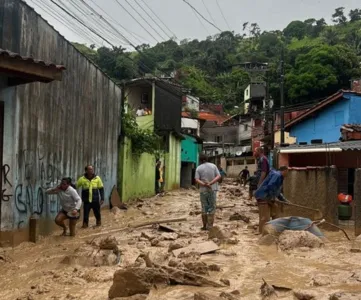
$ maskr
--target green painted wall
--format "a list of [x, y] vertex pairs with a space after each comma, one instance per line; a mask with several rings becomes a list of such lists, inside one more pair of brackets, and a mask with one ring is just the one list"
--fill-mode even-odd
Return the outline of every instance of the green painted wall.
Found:
[[181, 159], [181, 140], [177, 138], [171, 133], [169, 140], [169, 153], [165, 153], [165, 189], [167, 190], [178, 189], [180, 186]]
[[139, 127], [139, 128], [146, 129], [154, 130], [154, 115], [148, 115], [146, 116], [141, 116], [136, 118], [137, 123]]
[[119, 181], [121, 199], [125, 202], [131, 199], [146, 197], [152, 197], [155, 193], [155, 157], [152, 155], [144, 153], [139, 157], [135, 157], [132, 153], [131, 141], [127, 138], [125, 138], [120, 150]]
[[185, 139], [181, 141], [181, 161], [184, 162], [190, 162], [195, 164], [198, 165], [199, 146], [196, 139], [193, 137], [186, 135], [185, 134]]

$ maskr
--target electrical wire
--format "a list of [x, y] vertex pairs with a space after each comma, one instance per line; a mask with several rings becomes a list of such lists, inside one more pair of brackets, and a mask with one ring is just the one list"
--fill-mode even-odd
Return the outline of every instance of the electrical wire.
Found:
[[202, 21], [196, 13], [194, 10], [193, 12], [195, 16], [198, 20], [199, 22], [210, 37], [211, 34], [210, 31], [209, 31]]
[[217, 5], [225, 22], [229, 30], [231, 31], [231, 29], [227, 20], [224, 15], [223, 11], [220, 5], [219, 4], [218, 0], [216, 0]]
[[91, 2], [107, 16], [108, 16], [109, 19], [120, 27], [131, 35], [135, 40], [141, 44], [144, 42], [138, 38], [140, 38], [144, 40], [148, 40], [147, 39], [131, 31], [126, 28], [121, 24], [113, 18], [104, 10], [93, 0], [88, 0]]
[[142, 12], [145, 12], [148, 17], [158, 26], [158, 29], [159, 27], [168, 38], [169, 36], [169, 39], [172, 39], [172, 36], [169, 35], [158, 23], [159, 22], [156, 22], [152, 16], [141, 6], [137, 0], [134, 0], [137, 5], [144, 11]]
[[176, 39], [178, 39], [175, 33], [171, 30], [170, 29], [160, 18], [154, 11], [146, 2], [145, 0], [139, 0], [143, 2], [143, 3], [153, 14], [163, 25], [172, 35]]
[[125, 0], [126, 2], [138, 15], [154, 32], [163, 40], [165, 40], [163, 36], [146, 20], [134, 7], [128, 0]]
[[208, 23], [215, 28], [221, 32], [223, 31], [213, 23], [211, 22], [207, 19], [192, 5], [186, 0], [183, 0], [187, 5], [191, 7], [193, 11], [197, 14]]
[[207, 11], [209, 16], [212, 21], [212, 22], [216, 24], [215, 20], [210, 12], [210, 11], [205, 3], [205, 0], [202, 0], [203, 4]]
[[128, 10], [117, 0], [115, 0], [116, 3], [131, 16], [133, 19], [134, 20], [150, 35], [155, 41], [159, 43], [158, 39], [157, 39], [142, 25]]

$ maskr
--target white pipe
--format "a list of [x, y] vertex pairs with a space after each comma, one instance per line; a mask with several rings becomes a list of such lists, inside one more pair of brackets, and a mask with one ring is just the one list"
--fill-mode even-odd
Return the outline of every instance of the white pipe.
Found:
[[301, 149], [303, 148], [295, 149], [280, 149], [280, 153], [314, 153], [331, 152], [340, 152], [344, 151], [340, 148], [328, 148], [324, 147], [326, 148], [307, 148]]

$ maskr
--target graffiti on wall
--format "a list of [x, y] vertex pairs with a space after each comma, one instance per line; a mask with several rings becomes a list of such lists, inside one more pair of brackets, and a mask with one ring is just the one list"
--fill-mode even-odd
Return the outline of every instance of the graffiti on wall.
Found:
[[56, 195], [47, 195], [45, 190], [58, 184], [62, 177], [61, 164], [62, 156], [62, 152], [54, 153], [46, 153], [43, 146], [39, 145], [35, 151], [26, 149], [19, 151], [15, 157], [15, 167], [11, 168], [10, 164], [4, 164], [2, 167], [2, 174], [3, 178], [2, 187], [2, 205], [6, 205], [6, 203], [11, 203], [14, 208], [15, 214], [15, 222], [19, 228], [25, 225], [30, 216], [47, 217], [53, 217], [59, 208], [59, 202]]
[[[59, 184], [65, 172], [63, 164], [64, 160], [63, 154], [60, 150], [56, 152], [47, 152], [44, 145], [40, 145], [34, 150], [24, 149], [15, 154], [14, 168], [10, 163], [2, 165], [2, 192], [1, 205], [9, 205], [9, 212], [15, 211], [15, 223], [19, 229], [26, 225], [30, 216], [42, 218], [53, 218], [60, 208], [57, 195], [47, 195], [46, 190]], [[106, 181], [107, 174], [106, 173], [107, 169], [106, 160], [100, 158], [95, 160], [93, 164], [98, 175], [102, 177], [103, 182]]]

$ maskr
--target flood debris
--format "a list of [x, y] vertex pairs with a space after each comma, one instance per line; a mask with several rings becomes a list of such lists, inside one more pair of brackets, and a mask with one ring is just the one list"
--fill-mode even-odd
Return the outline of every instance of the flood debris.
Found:
[[323, 275], [317, 274], [319, 275], [315, 275], [312, 279], [312, 285], [318, 287], [323, 286], [327, 286], [331, 284], [332, 280], [329, 276]]
[[323, 246], [324, 242], [319, 238], [313, 234], [307, 231], [297, 231], [287, 230], [283, 232], [282, 232], [278, 239], [278, 247], [283, 251], [290, 250], [301, 247], [314, 248], [319, 248]]
[[236, 221], [241, 220], [245, 222], [246, 223], [250, 223], [250, 218], [247, 216], [246, 216], [243, 214], [237, 212], [235, 213], [234, 214], [230, 216], [229, 220], [232, 221]]
[[214, 295], [214, 293], [209, 292], [207, 293], [203, 292], [199, 292], [194, 294], [194, 300], [224, 300], [224, 298], [222, 298], [219, 296]]
[[262, 278], [263, 282], [263, 283], [260, 288], [261, 294], [261, 295], [264, 299], [267, 298], [274, 296], [277, 296], [276, 292], [273, 286], [269, 284]]
[[138, 268], [131, 268], [119, 270], [115, 272], [112, 285], [109, 291], [108, 295], [111, 300], [117, 297], [127, 297], [139, 294], [148, 294], [153, 286], [176, 284], [194, 286], [217, 287], [223, 287], [223, 285], [196, 274], [189, 272], [166, 266], [159, 266], [154, 264], [154, 267]]
[[108, 266], [117, 265], [120, 261], [121, 253], [116, 240], [115, 237], [108, 236], [104, 238], [96, 239], [86, 243], [75, 250], [73, 254], [65, 256], [60, 263], [72, 265], [91, 266]]
[[158, 228], [159, 231], [170, 232], [176, 232], [176, 229], [172, 228], [171, 226], [160, 224]]
[[178, 256], [182, 253], [187, 254], [194, 252], [192, 253], [204, 254], [211, 253], [217, 251], [219, 248], [219, 246], [212, 241], [209, 241], [205, 242], [196, 244], [192, 244], [186, 247], [174, 250], [172, 252], [175, 257], [180, 257]]
[[293, 292], [293, 293], [296, 299], [301, 300], [312, 300], [316, 299], [316, 293], [312, 291], [304, 290], [297, 290]]
[[232, 235], [228, 232], [223, 231], [219, 226], [214, 226], [209, 230], [208, 235], [208, 239], [217, 239], [223, 241], [229, 239], [231, 236]]

